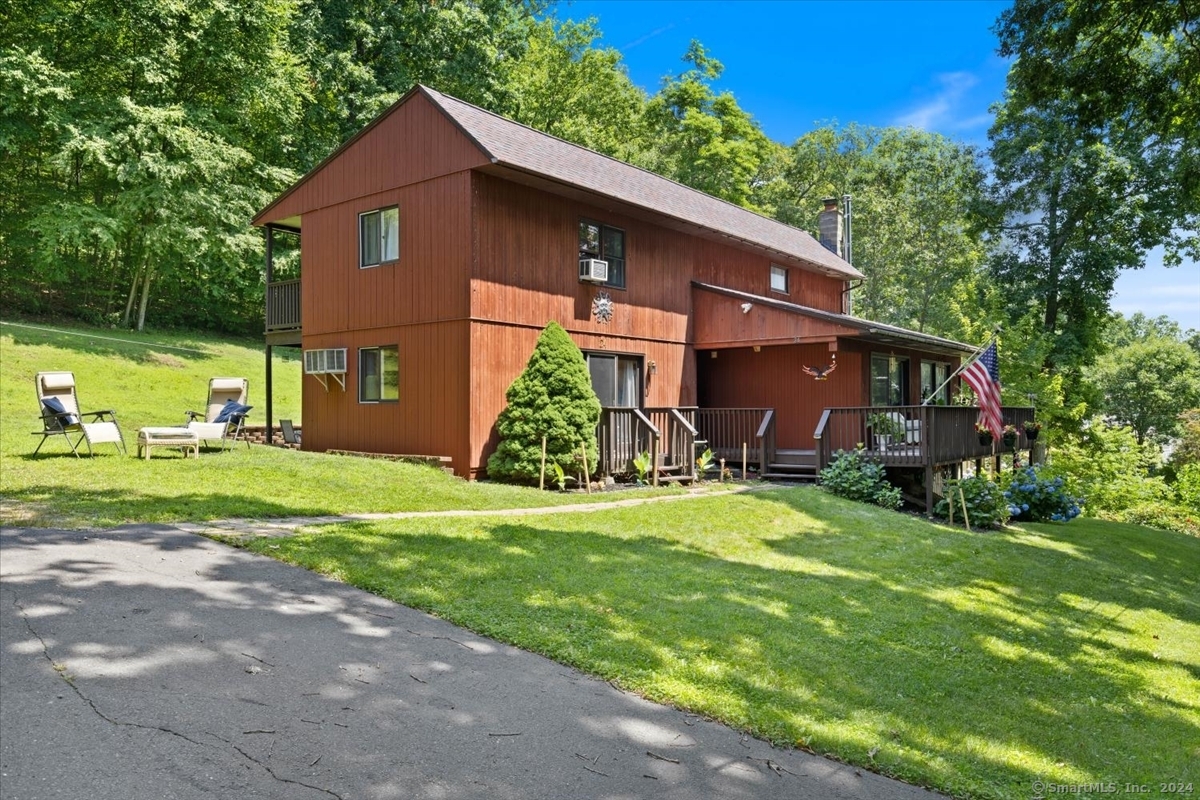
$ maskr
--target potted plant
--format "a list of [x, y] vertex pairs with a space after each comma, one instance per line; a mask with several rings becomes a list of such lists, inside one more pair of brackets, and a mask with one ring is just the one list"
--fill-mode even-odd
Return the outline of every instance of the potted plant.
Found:
[[1018, 437], [1018, 432], [1015, 426], [1010, 424], [1011, 425], [1005, 425], [1002, 432], [1002, 441], [1006, 447], [1011, 448], [1015, 445]]
[[975, 428], [978, 438], [980, 444], [986, 446], [991, 445], [994, 437], [990, 429], [986, 427], [983, 423], [977, 422]]
[[1031, 442], [1037, 440], [1040, 431], [1042, 427], [1041, 423], [1034, 420], [1026, 420], [1023, 425], [1024, 430], [1027, 440]]
[[891, 413], [878, 412], [870, 415], [866, 421], [871, 428], [876, 444], [876, 449], [885, 450], [890, 446], [894, 438], [903, 438], [905, 433], [904, 424]]

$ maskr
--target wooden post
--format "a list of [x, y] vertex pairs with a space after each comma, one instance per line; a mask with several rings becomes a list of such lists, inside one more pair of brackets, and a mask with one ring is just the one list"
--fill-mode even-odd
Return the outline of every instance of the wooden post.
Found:
[[650, 467], [652, 471], [652, 486], [657, 487], [659, 483], [658, 456], [658, 438], [652, 436], [651, 441], [651, 463]]
[[719, 467], [720, 471], [719, 476], [719, 482], [723, 483], [725, 475], [725, 469], [726, 460], [722, 457], [719, 462]]
[[547, 445], [547, 438], [544, 434], [542, 438], [541, 459], [541, 468], [539, 482], [539, 490], [544, 490], [544, 483], [546, 463]]
[[[971, 531], [970, 523], [966, 505], [964, 493], [960, 485], [958, 492], [965, 523], [967, 531]], [[951, 506], [952, 502], [953, 498], [951, 498]]]
[[743, 446], [742, 470], [741, 475], [742, 481], [746, 480], [747, 472], [748, 444], [744, 441]]
[[586, 443], [581, 443], [581, 450], [583, 458], [583, 466], [586, 490], [587, 494], [591, 494], [590, 479], [588, 464], [588, 458], [586, 450]]

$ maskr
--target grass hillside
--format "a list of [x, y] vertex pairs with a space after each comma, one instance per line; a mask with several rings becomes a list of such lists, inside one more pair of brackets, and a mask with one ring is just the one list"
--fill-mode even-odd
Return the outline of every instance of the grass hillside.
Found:
[[[131, 521], [150, 522], [462, 508], [469, 509], [551, 505], [614, 497], [567, 495], [511, 486], [467, 483], [427, 467], [255, 446], [223, 453], [203, 451], [199, 459], [183, 459], [173, 451], [156, 450], [150, 462], [134, 458], [138, 427], [184, 424], [187, 409], [204, 410], [210, 377], [246, 377], [250, 383], [251, 425], [265, 422], [265, 360], [262, 342], [187, 334], [144, 334], [74, 326], [1, 323], [0, 336], [0, 522], [36, 526], [109, 526]], [[50, 438], [34, 457], [40, 437], [29, 434], [42, 428], [34, 383], [38, 371], [73, 371], [82, 410], [114, 409], [131, 455], [123, 458], [109, 445], [100, 446], [96, 457], [75, 459], [60, 436]], [[286, 350], [273, 361], [273, 417], [300, 420], [301, 364], [297, 350]]]
[[258, 552], [314, 569], [584, 670], [651, 698], [709, 716], [786, 746], [802, 747], [961, 797], [1022, 799], [1080, 792], [1057, 787], [1109, 784], [1146, 796], [1190, 796], [1200, 785], [1200, 538], [1094, 519], [971, 532], [848, 501], [809, 486], [541, 518], [434, 518], [316, 527], [294, 537], [254, 539], [244, 544]]

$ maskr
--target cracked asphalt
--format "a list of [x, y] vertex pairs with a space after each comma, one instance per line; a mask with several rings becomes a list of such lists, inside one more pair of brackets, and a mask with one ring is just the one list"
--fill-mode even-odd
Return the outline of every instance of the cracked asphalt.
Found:
[[721, 725], [640, 699], [560, 664], [491, 640], [332, 580], [168, 526], [138, 525], [104, 532], [9, 528], [0, 531], [0, 795], [6, 800], [53, 798], [600, 798], [875, 798], [897, 800], [936, 797], [921, 789], [802, 752], [776, 748]]

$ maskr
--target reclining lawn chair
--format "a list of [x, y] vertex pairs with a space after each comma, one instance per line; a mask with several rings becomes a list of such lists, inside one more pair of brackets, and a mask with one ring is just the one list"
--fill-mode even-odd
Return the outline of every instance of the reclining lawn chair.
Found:
[[[235, 443], [242, 435], [246, 416], [252, 407], [245, 404], [248, 396], [248, 381], [243, 378], [212, 378], [209, 383], [208, 403], [205, 412], [188, 411], [184, 413], [190, 418], [186, 428], [196, 433], [199, 439], [205, 441], [220, 440], [223, 451], [229, 441]], [[249, 449], [249, 439], [244, 439]]]
[[[48, 437], [59, 435], [64, 437], [76, 457], [80, 457], [79, 444], [86, 443], [89, 455], [93, 455], [93, 445], [112, 442], [123, 454], [126, 448], [113, 410], [81, 412], [79, 408], [74, 377], [72, 372], [39, 372], [36, 377], [36, 389], [44, 429], [31, 435], [42, 435], [42, 439], [34, 452], [35, 456]], [[72, 442], [72, 434], [77, 434], [77, 438]], [[91, 418], [91, 422], [84, 422], [84, 418]]]

